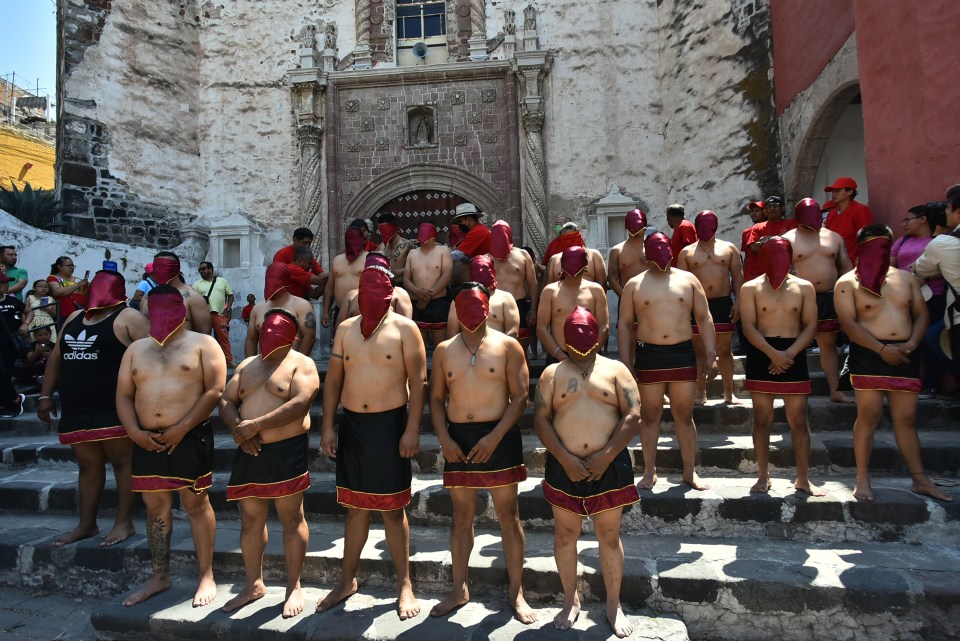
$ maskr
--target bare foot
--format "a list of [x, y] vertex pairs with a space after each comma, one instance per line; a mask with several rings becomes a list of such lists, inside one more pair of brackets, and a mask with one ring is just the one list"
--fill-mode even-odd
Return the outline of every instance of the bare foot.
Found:
[[724, 404], [731, 405], [742, 405], [742, 401], [732, 394], [728, 397], [725, 396], [724, 400]]
[[290, 618], [298, 615], [302, 613], [304, 604], [303, 595], [299, 585], [292, 588], [287, 588], [286, 597], [282, 613], [282, 618]]
[[413, 593], [412, 586], [406, 585], [401, 588], [397, 603], [397, 609], [400, 620], [405, 620], [416, 617], [420, 612], [420, 606]]
[[706, 484], [701, 481], [698, 475], [695, 472], [688, 478], [685, 474], [683, 478], [683, 482], [687, 484], [693, 488], [693, 489], [702, 491], [709, 489], [709, 485]]
[[469, 592], [465, 585], [460, 587], [453, 587], [447, 595], [431, 609], [429, 615], [432, 617], [441, 617], [455, 610], [469, 602]]
[[341, 581], [322, 599], [318, 601], [316, 608], [316, 612], [323, 612], [330, 609], [346, 599], [356, 593], [358, 588], [356, 579], [353, 579], [348, 582]]
[[848, 396], [842, 392], [838, 391], [833, 391], [830, 395], [831, 402], [845, 404], [854, 404], [856, 401]]
[[619, 638], [624, 638], [630, 635], [634, 630], [633, 625], [627, 616], [623, 612], [620, 604], [607, 604], [607, 618], [615, 634]]
[[217, 594], [217, 588], [216, 584], [212, 577], [205, 577], [200, 579], [197, 592], [195, 594], [193, 602], [193, 607], [200, 607], [208, 605], [214, 600]]
[[123, 523], [125, 524], [116, 523], [112, 529], [104, 538], [99, 545], [102, 547], [109, 547], [117, 544], [127, 539], [135, 533], [135, 529], [132, 523]]
[[874, 495], [870, 483], [866, 482], [862, 484], [858, 482], [855, 486], [853, 493], [854, 498], [858, 500], [870, 501], [874, 501]]
[[96, 525], [92, 528], [83, 528], [79, 526], [72, 531], [62, 535], [55, 540], [53, 544], [54, 547], [60, 547], [81, 540], [95, 536], [99, 533], [99, 529]]
[[537, 613], [526, 602], [521, 591], [512, 600], [511, 606], [513, 609], [516, 617], [522, 624], [531, 624], [537, 621], [538, 617]]
[[769, 478], [761, 477], [750, 489], [750, 493], [768, 493], [771, 487], [771, 483]]
[[239, 594], [227, 602], [222, 608], [222, 612], [232, 612], [254, 601], [261, 599], [267, 594], [267, 590], [261, 580], [257, 580], [253, 585], [245, 585]]
[[951, 502], [955, 499], [941, 490], [923, 473], [913, 475], [912, 491], [917, 494], [929, 496], [935, 499], [947, 502]]
[[645, 473], [638, 484], [641, 489], [651, 490], [656, 483], [658, 479], [656, 472], [651, 473]]
[[827, 495], [825, 491], [813, 485], [806, 479], [802, 480], [798, 478], [795, 483], [795, 489], [813, 496], [819, 497]]
[[705, 392], [701, 393], [698, 393], [694, 400], [694, 406], [704, 406], [707, 402], [707, 396]]
[[554, 626], [559, 630], [569, 630], [577, 620], [580, 612], [580, 604], [579, 599], [577, 596], [573, 602], [564, 605], [563, 609], [558, 613], [554, 619]]
[[129, 607], [142, 602], [155, 595], [168, 590], [171, 586], [171, 581], [168, 574], [162, 575], [155, 575], [137, 591], [133, 593], [123, 601], [123, 605]]

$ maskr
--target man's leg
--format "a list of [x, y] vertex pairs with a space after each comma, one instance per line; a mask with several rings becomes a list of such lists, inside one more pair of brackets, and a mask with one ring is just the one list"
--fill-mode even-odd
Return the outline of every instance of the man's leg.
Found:
[[199, 575], [198, 588], [193, 601], [193, 606], [198, 607], [207, 605], [213, 601], [217, 592], [217, 587], [214, 581], [212, 566], [216, 529], [216, 518], [206, 491], [197, 494], [187, 488], [183, 488], [179, 492], [182, 506], [187, 513], [189, 518], [198, 564]]
[[831, 401], [842, 403], [851, 403], [856, 402], [844, 393], [838, 390], [839, 378], [839, 358], [837, 352], [837, 342], [838, 332], [821, 332], [816, 335], [817, 344], [820, 350], [820, 362], [827, 379], [829, 388]]
[[554, 622], [555, 627], [560, 630], [568, 630], [577, 620], [580, 610], [580, 603], [577, 587], [577, 571], [578, 565], [577, 544], [582, 528], [582, 516], [553, 507], [555, 532], [554, 553], [558, 573], [564, 593], [564, 604], [561, 612], [556, 615]]
[[330, 609], [353, 594], [357, 591], [357, 574], [361, 554], [369, 533], [370, 511], [353, 508], [348, 508], [345, 526], [343, 555], [340, 581], [325, 597], [318, 601], [316, 610], [321, 612]]
[[237, 502], [241, 517], [240, 546], [245, 570], [246, 582], [240, 593], [225, 604], [222, 609], [225, 612], [233, 611], [266, 595], [266, 590], [262, 576], [262, 567], [263, 555], [268, 539], [266, 524], [269, 511], [269, 500], [258, 498], [245, 498]]
[[708, 366], [712, 368], [712, 364], [706, 364], [706, 356], [702, 339], [698, 334], [693, 334], [692, 341], [696, 357], [697, 367], [697, 371], [696, 390], [694, 400], [695, 405], [702, 405], [706, 403], [707, 399], [706, 387], [707, 383], [706, 371]]
[[143, 586], [123, 601], [123, 606], [132, 606], [170, 588], [171, 582], [169, 571], [170, 539], [172, 528], [172, 513], [173, 491], [162, 491], [160, 492], [146, 492], [142, 494], [146, 509], [146, 534], [151, 556], [153, 575]]
[[104, 539], [100, 546], [110, 546], [125, 540], [136, 531], [132, 519], [134, 498], [131, 489], [131, 471], [132, 441], [125, 437], [101, 441], [106, 458], [112, 466], [115, 479], [118, 501], [118, 506], [114, 526]]
[[525, 536], [520, 522], [518, 510], [518, 484], [489, 489], [496, 516], [501, 528], [501, 539], [510, 582], [509, 593], [510, 604], [518, 620], [526, 624], [537, 621], [537, 615], [525, 600], [522, 589], [522, 576], [525, 548]]
[[75, 529], [57, 538], [53, 545], [57, 547], [94, 536], [99, 532], [97, 521], [98, 510], [105, 482], [105, 470], [106, 456], [101, 442], [73, 443], [72, 448], [79, 467], [78, 485], [80, 521]]
[[287, 570], [287, 583], [284, 606], [282, 616], [287, 618], [299, 615], [303, 610], [303, 598], [300, 582], [309, 540], [309, 530], [304, 518], [303, 505], [303, 492], [274, 500], [278, 516], [283, 528], [285, 561]]
[[644, 466], [644, 474], [638, 485], [642, 489], [651, 489], [657, 481], [656, 464], [656, 457], [660, 431], [660, 427], [663, 410], [663, 396], [666, 389], [666, 384], [642, 384], [638, 386], [641, 406], [641, 443]]
[[624, 568], [624, 553], [620, 537], [622, 508], [617, 508], [593, 515], [594, 527], [599, 545], [599, 556], [605, 586], [607, 618], [616, 636], [622, 638], [631, 634], [634, 626], [623, 612], [620, 601], [620, 594]]
[[792, 443], [795, 453], [795, 462], [797, 473], [795, 484], [796, 489], [814, 496], [822, 496], [826, 493], [812, 485], [809, 480], [810, 440], [810, 434], [807, 417], [808, 396], [804, 394], [784, 395], [784, 400], [787, 420], [791, 430]]
[[758, 481], [750, 489], [750, 493], [767, 493], [771, 486], [769, 471], [769, 452], [770, 430], [772, 424], [774, 411], [774, 394], [751, 392], [754, 418], [752, 435], [754, 448], [758, 469]]
[[875, 428], [881, 418], [884, 392], [877, 390], [856, 390], [857, 417], [854, 426], [854, 451], [857, 468], [857, 478], [854, 490], [854, 497], [861, 500], [873, 501], [874, 497], [870, 482], [869, 463], [873, 445]]
[[695, 489], [700, 490], [707, 490], [709, 486], [701, 482], [696, 472], [697, 442], [697, 434], [692, 415], [694, 396], [696, 387], [694, 382], [672, 382], [667, 385], [667, 392], [675, 425], [676, 436], [680, 449], [681, 457], [683, 464], [683, 481]]
[[398, 600], [397, 604], [399, 619], [404, 620], [417, 616], [420, 611], [420, 607], [413, 593], [409, 570], [409, 527], [405, 508], [382, 512], [387, 544], [394, 564], [398, 587]]
[[740, 404], [740, 400], [734, 395], [734, 370], [735, 366], [732, 348], [732, 332], [716, 333], [718, 365], [723, 384], [724, 392], [724, 403], [734, 405]]
[[234, 362], [232, 352], [232, 348], [230, 343], [229, 330], [229, 319], [219, 313], [213, 313], [211, 318], [214, 335], [224, 354], [228, 365]]
[[887, 396], [892, 420], [894, 425], [894, 433], [898, 448], [906, 463], [911, 475], [913, 492], [945, 501], [953, 501], [952, 497], [941, 490], [931, 481], [925, 472], [923, 467], [921, 447], [916, 429], [917, 394], [905, 392], [888, 392]]
[[443, 616], [470, 601], [467, 580], [469, 559], [474, 543], [474, 519], [476, 511], [476, 490], [471, 488], [450, 488], [453, 513], [450, 540], [450, 545], [452, 564], [452, 585], [447, 595], [431, 609], [430, 616]]

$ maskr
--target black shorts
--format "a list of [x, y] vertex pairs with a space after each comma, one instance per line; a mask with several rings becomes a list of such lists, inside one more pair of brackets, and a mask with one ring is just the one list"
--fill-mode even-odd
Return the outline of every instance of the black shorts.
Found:
[[692, 340], [672, 345], [661, 345], [637, 342], [635, 357], [635, 373], [639, 384], [653, 384], [675, 382], [695, 382], [697, 374], [697, 362]]
[[[901, 365], [888, 365], [878, 353], [851, 341], [848, 362], [848, 368], [853, 389], [864, 391], [868, 390], [897, 391], [920, 393], [922, 386], [919, 369], [920, 353], [916, 351], [912, 352], [908, 363]], [[896, 344], [904, 341], [880, 341], [886, 344]]]
[[840, 331], [840, 324], [836, 312], [834, 304], [834, 291], [816, 293], [816, 301], [818, 313], [818, 333], [834, 333]]
[[171, 455], [167, 451], [152, 452], [135, 445], [132, 453], [131, 476], [131, 489], [135, 492], [169, 491], [187, 488], [199, 495], [212, 485], [212, 473], [214, 458], [214, 444], [212, 423], [208, 420], [189, 431]]
[[[519, 427], [514, 425], [503, 437], [488, 461], [482, 464], [444, 462], [443, 485], [448, 488], [488, 488], [499, 487], [518, 483], [526, 479], [527, 475], [523, 460], [522, 438]], [[467, 423], [448, 423], [448, 430], [451, 437], [459, 446], [465, 455], [469, 454], [478, 441], [489, 434], [498, 425], [498, 421]]]
[[238, 447], [227, 489], [227, 500], [237, 500], [250, 498], [275, 499], [303, 492], [310, 487], [310, 476], [307, 469], [308, 459], [309, 437], [307, 432], [281, 441], [263, 444], [257, 456], [251, 456]]
[[126, 432], [117, 415], [115, 409], [104, 409], [76, 412], [64, 412], [57, 426], [60, 444], [67, 445], [92, 442], [127, 437]]
[[518, 337], [521, 339], [529, 338], [531, 334], [531, 329], [527, 323], [527, 318], [531, 308], [531, 300], [528, 296], [528, 298], [516, 300], [520, 316]]
[[[749, 392], [784, 395], [807, 395], [811, 393], [811, 384], [807, 365], [806, 348], [797, 354], [791, 367], [785, 372], [781, 374], [770, 374], [769, 367], [771, 362], [768, 356], [751, 343], [747, 342], [746, 347], [747, 354], [745, 370], [746, 374], [745, 387]], [[787, 349], [795, 343], [795, 338], [775, 337], [767, 337], [766, 341], [773, 348], [782, 351]]]
[[598, 481], [571, 481], [561, 464], [550, 454], [546, 454], [545, 475], [542, 485], [544, 498], [551, 506], [582, 516], [590, 516], [606, 511], [630, 505], [640, 500], [639, 493], [634, 481], [632, 461], [628, 450], [624, 449], [616, 457]]
[[391, 410], [373, 413], [359, 413], [343, 409], [344, 417], [339, 426], [336, 465], [337, 500], [339, 504], [349, 508], [383, 511], [402, 509], [410, 502], [412, 473], [411, 460], [400, 457], [399, 442], [406, 427], [406, 406]]
[[[730, 320], [733, 307], [733, 300], [732, 295], [728, 295], [720, 297], [708, 299], [708, 307], [712, 317], [716, 333], [730, 333], [734, 332], [736, 328], [734, 323]], [[692, 322], [693, 332], [695, 335], [699, 335], [699, 329], [695, 322]]]
[[428, 331], [444, 330], [447, 326], [447, 321], [451, 300], [447, 297], [439, 297], [431, 300], [423, 310], [417, 306], [415, 301], [413, 305], [413, 314], [412, 318], [421, 330]]

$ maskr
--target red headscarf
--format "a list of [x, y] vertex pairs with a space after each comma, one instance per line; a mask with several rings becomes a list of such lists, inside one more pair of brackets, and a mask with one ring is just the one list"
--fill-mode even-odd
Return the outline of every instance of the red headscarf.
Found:
[[492, 291], [496, 289], [498, 284], [493, 259], [488, 255], [479, 255], [471, 258], [469, 269], [470, 279], [483, 285]]
[[167, 284], [174, 278], [178, 276], [181, 270], [180, 262], [178, 258], [167, 256], [161, 256], [155, 258], [153, 262], [153, 279], [158, 285]]
[[876, 236], [857, 243], [856, 276], [862, 288], [877, 296], [882, 296], [881, 291], [886, 278], [890, 264], [890, 252], [892, 243], [890, 239], [884, 236]]
[[184, 324], [186, 316], [186, 309], [182, 295], [179, 291], [175, 291], [148, 295], [148, 316], [150, 323], [150, 335], [159, 345], [163, 346], [171, 335], [178, 331]]
[[362, 233], [356, 227], [349, 227], [345, 233], [345, 252], [348, 262], [353, 262], [364, 251], [364, 241]]
[[786, 239], [776, 236], [763, 243], [759, 249], [758, 256], [763, 270], [774, 289], [778, 290], [784, 283], [792, 264], [792, 246]]
[[259, 345], [262, 362], [278, 350], [291, 346], [297, 337], [297, 323], [289, 313], [284, 310], [274, 309], [267, 312], [260, 330]]
[[437, 228], [434, 223], [425, 221], [420, 223], [418, 227], [418, 232], [417, 239], [421, 246], [432, 240], [434, 240], [438, 238]]
[[583, 273], [588, 264], [588, 259], [586, 251], [583, 246], [572, 246], [563, 250], [560, 260], [561, 272], [561, 279], [565, 276], [576, 277]]
[[270, 300], [284, 289], [289, 290], [291, 279], [289, 268], [284, 263], [272, 263], [266, 268], [264, 294], [265, 300]]
[[398, 229], [397, 225], [390, 223], [379, 223], [378, 228], [383, 244], [387, 244], [396, 234]]
[[564, 323], [563, 329], [565, 342], [568, 349], [581, 357], [585, 357], [599, 346], [599, 327], [598, 322], [592, 313], [582, 306], [577, 306]]
[[718, 227], [718, 218], [714, 212], [707, 210], [703, 210], [695, 217], [695, 227], [698, 239], [708, 242], [714, 238]]
[[626, 215], [624, 224], [629, 236], [634, 237], [638, 234], [642, 233], [647, 226], [646, 214], [641, 209], [634, 209]]
[[99, 270], [89, 284], [88, 305], [84, 315], [89, 319], [95, 310], [114, 307], [127, 301], [125, 293], [125, 282], [123, 277], [120, 273], [109, 270]]
[[489, 312], [489, 298], [485, 293], [477, 289], [466, 289], [458, 293], [454, 301], [458, 321], [465, 331], [476, 332], [482, 323], [487, 319]]
[[542, 260], [543, 265], [547, 265], [550, 258], [554, 255], [563, 252], [564, 249], [577, 246], [581, 247], [585, 247], [585, 243], [580, 232], [576, 231], [562, 234], [555, 238], [550, 242]]
[[817, 231], [821, 229], [823, 222], [821, 207], [813, 198], [804, 198], [795, 206], [794, 217], [799, 226], [804, 226]]
[[390, 310], [394, 288], [388, 270], [378, 265], [372, 265], [364, 269], [360, 277], [358, 299], [361, 318], [360, 324], [362, 337], [367, 340], [379, 327], [383, 320]]
[[455, 224], [451, 224], [449, 228], [448, 240], [450, 248], [456, 248], [462, 241], [465, 236], [465, 232], [461, 230], [459, 226]]
[[644, 244], [644, 251], [646, 259], [657, 267], [660, 271], [665, 272], [670, 265], [672, 260], [672, 253], [670, 240], [667, 236], [660, 232], [656, 232], [646, 238]]
[[509, 256], [513, 248], [512, 239], [512, 231], [509, 224], [503, 220], [498, 220], [491, 226], [491, 248], [490, 253], [495, 259], [504, 260]]

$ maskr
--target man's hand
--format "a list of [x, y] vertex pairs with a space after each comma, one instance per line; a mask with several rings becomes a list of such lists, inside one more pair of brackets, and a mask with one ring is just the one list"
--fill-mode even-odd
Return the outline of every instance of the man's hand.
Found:
[[232, 431], [234, 437], [235, 443], [240, 444], [255, 437], [259, 433], [259, 429], [254, 426], [252, 421], [248, 420], [241, 420]]
[[613, 460], [607, 456], [600, 450], [583, 459], [583, 466], [589, 473], [588, 480], [594, 481], [599, 480], [609, 467]]
[[901, 365], [909, 362], [909, 352], [905, 350], [902, 344], [885, 344], [878, 353], [883, 360], [889, 365]]
[[732, 307], [730, 317], [730, 322], [735, 323], [741, 319], [739, 301], [735, 301]]
[[783, 351], [775, 351], [773, 356], [771, 358], [770, 372], [776, 374], [781, 374], [786, 371], [792, 366], [794, 361]]
[[330, 323], [330, 316], [329, 312], [324, 312], [324, 313], [321, 318], [321, 323], [323, 327], [329, 327]]
[[453, 439], [449, 437], [440, 442], [442, 453], [446, 461], [453, 463], [468, 463], [469, 461], [458, 444]]
[[238, 444], [241, 450], [247, 454], [253, 456], [257, 456], [261, 449], [260, 436], [256, 436]]
[[535, 328], [537, 319], [537, 313], [535, 309], [531, 308], [527, 315], [527, 326], [530, 328]]
[[324, 454], [330, 458], [336, 459], [337, 449], [337, 434], [332, 430], [328, 431], [324, 430], [322, 433], [321, 442], [321, 448]]
[[178, 426], [174, 426], [157, 435], [154, 440], [162, 445], [167, 451], [168, 455], [172, 455], [173, 453], [185, 436], [189, 429], [185, 429]]
[[406, 430], [401, 437], [399, 445], [399, 453], [402, 458], [412, 458], [417, 454], [419, 447], [419, 430]]
[[45, 399], [39, 401], [37, 405], [37, 417], [42, 421], [48, 424], [51, 424], [53, 419], [57, 418], [57, 410], [56, 403], [51, 399]]
[[491, 433], [481, 438], [471, 450], [467, 457], [470, 463], [479, 464], [487, 463], [501, 441]]
[[166, 447], [157, 439], [160, 435], [156, 433], [139, 429], [128, 435], [132, 442], [147, 451], [154, 452], [162, 452]]
[[581, 481], [587, 479], [591, 473], [584, 465], [584, 461], [571, 455], [568, 461], [562, 463], [565, 472], [570, 480], [575, 481]]

